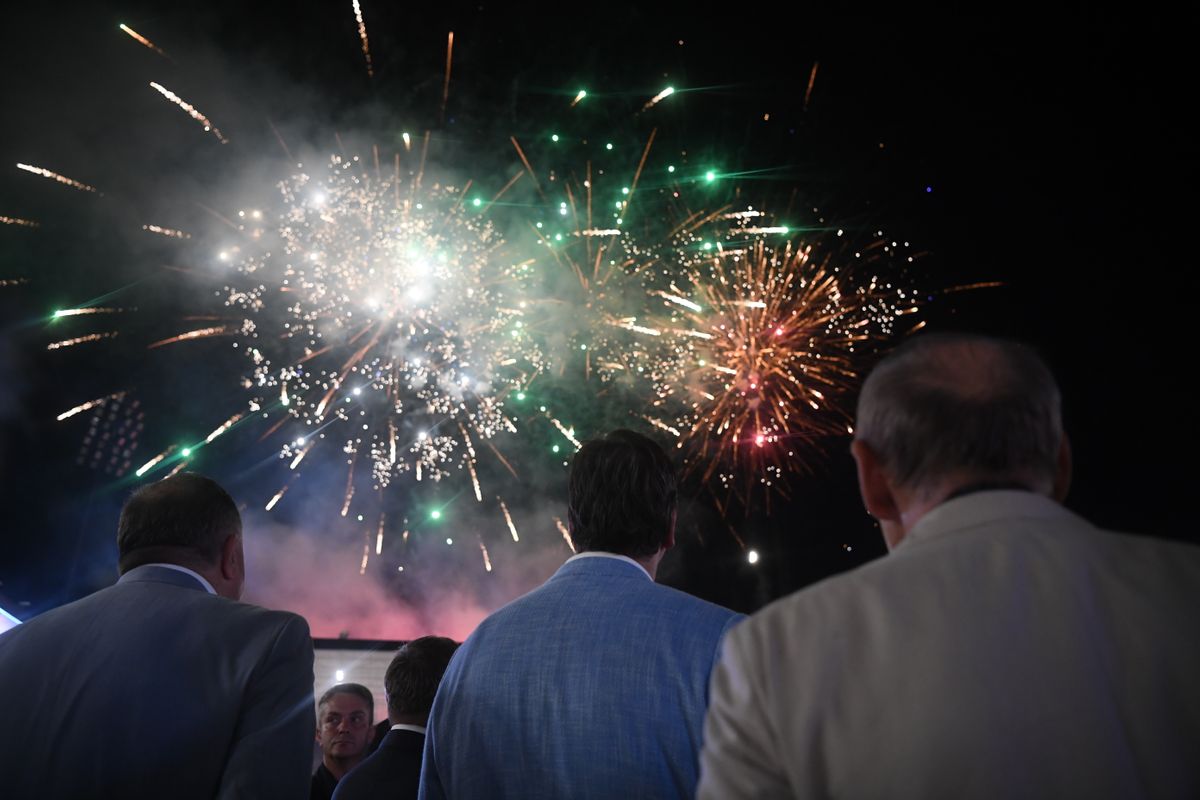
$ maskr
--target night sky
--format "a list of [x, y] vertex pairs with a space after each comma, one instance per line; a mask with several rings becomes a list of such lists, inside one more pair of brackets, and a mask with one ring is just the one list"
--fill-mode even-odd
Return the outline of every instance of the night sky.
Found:
[[[494, 191], [519, 166], [509, 136], [545, 154], [553, 132], [583, 155], [605, 140], [635, 164], [652, 129], [655, 158], [723, 173], [711, 200], [820, 211], [821, 218], [854, 234], [882, 230], [922, 254], [903, 278], [928, 291], [921, 315], [931, 330], [966, 330], [1018, 337], [1042, 352], [1060, 378], [1077, 471], [1067, 506], [1105, 527], [1196, 541], [1195, 526], [1184, 519], [1195, 430], [1190, 390], [1195, 262], [1190, 234], [1197, 161], [1189, 119], [1197, 75], [1187, 38], [1196, 20], [1059, 12], [837, 17], [796, 7], [736, 6], [702, 15], [686, 7], [615, 4], [512, 10], [505, 4], [362, 2], [375, 75], [368, 79], [350, 0], [334, 2], [39, 4], [5, 12], [0, 140], [0, 215], [40, 222], [39, 228], [0, 224], [0, 482], [5, 500], [0, 553], [0, 604], [23, 618], [88, 593], [114, 580], [116, 514], [138, 478], [77, 463], [91, 414], [57, 422], [56, 415], [85, 400], [124, 390], [139, 433], [134, 468], [173, 442], [199, 438], [246, 403], [237, 383], [245, 364], [219, 339], [146, 350], [146, 344], [195, 327], [222, 283], [206, 260], [225, 234], [216, 216], [271, 201], [290, 168], [274, 131], [299, 155], [380, 149], [385, 158], [401, 146], [398, 131], [430, 132], [441, 165]], [[503, 489], [523, 538], [516, 546], [493, 506], [475, 508], [457, 486], [419, 495], [398, 491], [387, 497], [389, 549], [358, 576], [365, 524], [340, 519], [342, 461], [315, 458], [272, 516], [260, 509], [289, 475], [264, 424], [242, 426], [195, 457], [192, 467], [224, 483], [247, 511], [252, 566], [271, 588], [249, 598], [306, 612], [318, 635], [462, 634], [477, 616], [540, 582], [569, 553], [549, 520], [563, 513], [563, 465], [539, 433], [510, 444], [523, 479]], [[709, 497], [687, 486], [681, 512], [680, 545], [664, 562], [659, 579], [743, 612], [884, 553], [878, 532], [859, 502], [846, 438], [819, 441], [803, 453], [810, 470], [791, 479], [791, 496], [716, 513]], [[147, 87], [153, 79], [173, 89], [207, 115], [231, 141], [226, 146]], [[54, 309], [99, 303], [137, 310], [101, 322], [51, 320]], [[102, 195], [76, 191], [15, 169], [18, 162], [40, 165], [102, 189]], [[47, 342], [109, 329], [117, 338], [52, 352]], [[440, 110], [447, 32], [454, 31], [453, 71], [444, 118]], [[407, 609], [400, 627], [352, 625], [348, 620]], [[145, 233], [151, 221], [195, 233], [185, 245]], [[485, 530], [497, 570], [485, 575], [472, 537]], [[170, 61], [135, 42], [116, 27], [123, 22], [162, 47]], [[576, 425], [603, 427], [630, 410], [611, 410]], [[647, 112], [641, 106], [667, 84], [678, 92]], [[994, 280], [1000, 287], [946, 294], [941, 289]], [[431, 501], [448, 510], [436, 527], [421, 510]], [[410, 550], [395, 549], [400, 526], [413, 529]], [[327, 598], [343, 591], [359, 598], [331, 609]], [[568, 103], [581, 86], [590, 94], [576, 109]], [[738, 538], [762, 557], [752, 566]]]

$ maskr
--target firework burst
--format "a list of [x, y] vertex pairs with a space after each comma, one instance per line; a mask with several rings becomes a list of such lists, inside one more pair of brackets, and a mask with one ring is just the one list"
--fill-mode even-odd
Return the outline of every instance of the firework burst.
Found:
[[[470, 194], [470, 184], [452, 185], [430, 180], [421, 169], [410, 179], [369, 172], [358, 159], [333, 156], [324, 175], [298, 174], [280, 184], [282, 207], [264, 220], [255, 253], [237, 254], [241, 281], [226, 288], [226, 305], [242, 314], [239, 345], [252, 364], [244, 383], [252, 394], [251, 411], [283, 410], [299, 428], [280, 452], [294, 467], [322, 440], [335, 437], [351, 468], [365, 455], [375, 488], [383, 488], [400, 476], [437, 481], [464, 470], [477, 485], [475, 443], [517, 428], [505, 405], [505, 395], [524, 382], [539, 360], [525, 337], [520, 304], [510, 290], [512, 267], [505, 255], [504, 241], [482, 214], [483, 201]], [[354, 492], [352, 474], [346, 492], [347, 502]]]
[[[751, 211], [712, 215], [681, 231], [675, 243], [680, 272], [667, 289], [656, 290], [663, 310], [655, 323], [673, 350], [675, 369], [657, 388], [649, 423], [676, 436], [690, 473], [746, 500], [758, 489], [786, 493], [788, 474], [807, 471], [815, 441], [849, 432], [850, 417], [842, 402], [857, 380], [860, 360], [876, 344], [897, 334], [902, 318], [918, 309], [909, 293], [871, 272], [860, 251], [847, 256], [847, 248], [829, 249], [805, 240], [786, 240], [787, 227], [762, 225], [760, 212]], [[880, 239], [867, 249], [868, 256], [894, 254], [896, 247]]]

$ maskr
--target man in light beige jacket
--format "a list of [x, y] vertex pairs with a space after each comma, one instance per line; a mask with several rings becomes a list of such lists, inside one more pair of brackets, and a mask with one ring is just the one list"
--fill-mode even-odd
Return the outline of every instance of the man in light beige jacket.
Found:
[[889, 556], [791, 595], [767, 607], [731, 632], [714, 675], [701, 762], [700, 798], [827, 797], [1200, 797], [1200, 622], [1200, 547], [1105, 532], [1060, 506], [1071, 476], [1070, 448], [1062, 430], [1059, 390], [1042, 360], [1016, 343], [974, 336], [927, 336], [912, 340], [880, 363], [863, 385], [853, 446], [865, 508], [880, 522]]

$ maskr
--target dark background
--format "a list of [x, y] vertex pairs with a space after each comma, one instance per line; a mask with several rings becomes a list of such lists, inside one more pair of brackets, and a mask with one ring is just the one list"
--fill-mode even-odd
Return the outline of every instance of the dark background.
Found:
[[[193, 232], [216, 227], [199, 202], [229, 214], [238, 196], [268, 195], [287, 171], [268, 119], [290, 140], [332, 153], [335, 132], [394, 151], [398, 130], [431, 131], [444, 160], [492, 185], [512, 173], [508, 136], [535, 143], [558, 131], [576, 141], [612, 140], [635, 160], [651, 128], [658, 129], [655, 155], [741, 174], [722, 189], [746, 199], [811, 208], [855, 234], [881, 228], [924, 254], [909, 276], [931, 293], [921, 315], [930, 327], [1017, 336], [1040, 349], [1060, 377], [1077, 471], [1068, 506], [1102, 526], [1196, 541], [1194, 525], [1184, 519], [1195, 428], [1191, 397], [1196, 155], [1191, 115], [1197, 76], [1188, 41], [1194, 18], [1087, 9], [835, 16], [796, 7], [597, 6], [363, 2], [376, 76], [368, 80], [350, 3], [336, 2], [45, 4], [7, 11], [0, 55], [0, 214], [41, 221], [37, 230], [0, 225], [0, 278], [28, 280], [0, 288], [0, 532], [0, 602], [22, 618], [87, 593], [113, 580], [115, 515], [135, 480], [76, 465], [88, 414], [59, 424], [54, 416], [81, 401], [135, 386], [144, 418], [135, 467], [181, 435], [201, 436], [245, 401], [225, 385], [242, 367], [225, 349], [200, 343], [165, 354], [144, 344], [186, 329], [197, 299], [221, 287], [170, 269], [195, 258], [140, 231], [140, 223], [164, 219]], [[680, 547], [663, 563], [662, 580], [743, 611], [884, 553], [877, 531], [860, 507], [846, 440], [833, 440], [811, 453], [812, 473], [793, 479], [791, 498], [718, 516], [698, 491], [683, 503]], [[257, 508], [279, 486], [280, 464], [259, 430], [233, 434], [195, 464]], [[117, 291], [112, 304], [138, 307], [112, 342], [47, 353], [44, 345], [59, 335], [46, 315]], [[292, 490], [308, 499], [279, 517], [284, 527], [340, 504], [336, 473], [317, 468]], [[554, 489], [535, 471], [515, 514], [536, 548], [560, 547], [537, 498]], [[231, 139], [224, 147], [145, 85], [156, 79], [196, 105]], [[103, 188], [104, 197], [80, 193], [15, 170], [17, 161], [43, 166]], [[547, 570], [540, 560], [527, 577], [476, 593], [480, 606], [494, 607]], [[332, 523], [328, 533], [356, 567], [363, 538]], [[447, 33], [455, 36], [450, 102], [439, 112]], [[477, 560], [430, 553], [420, 563], [434, 575]], [[116, 30], [123, 21], [167, 51], [169, 62]], [[669, 83], [680, 91], [647, 113], [637, 113], [647, 99]], [[998, 280], [999, 288], [943, 295], [941, 288]], [[400, 602], [419, 603], [408, 588], [385, 583]], [[516, 551], [496, 571], [521, 572], [522, 556]], [[578, 86], [591, 93], [578, 109], [566, 110]], [[752, 567], [738, 539], [763, 557]], [[805, 93], [814, 62], [818, 72], [806, 106]]]

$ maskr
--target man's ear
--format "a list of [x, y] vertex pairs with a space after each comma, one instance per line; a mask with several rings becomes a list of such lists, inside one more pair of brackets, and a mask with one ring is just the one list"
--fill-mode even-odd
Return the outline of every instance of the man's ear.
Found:
[[856, 440], [851, 444], [851, 451], [856, 463], [860, 493], [867, 512], [873, 517], [882, 522], [900, 520], [900, 511], [890, 483], [875, 452], [864, 441]]
[[1052, 492], [1053, 499], [1059, 502], [1063, 502], [1069, 490], [1072, 478], [1073, 468], [1073, 458], [1069, 440], [1064, 432], [1061, 442], [1058, 455], [1056, 472]]
[[221, 545], [220, 564], [221, 576], [227, 580], [236, 581], [242, 574], [242, 552], [240, 534], [229, 534]]

